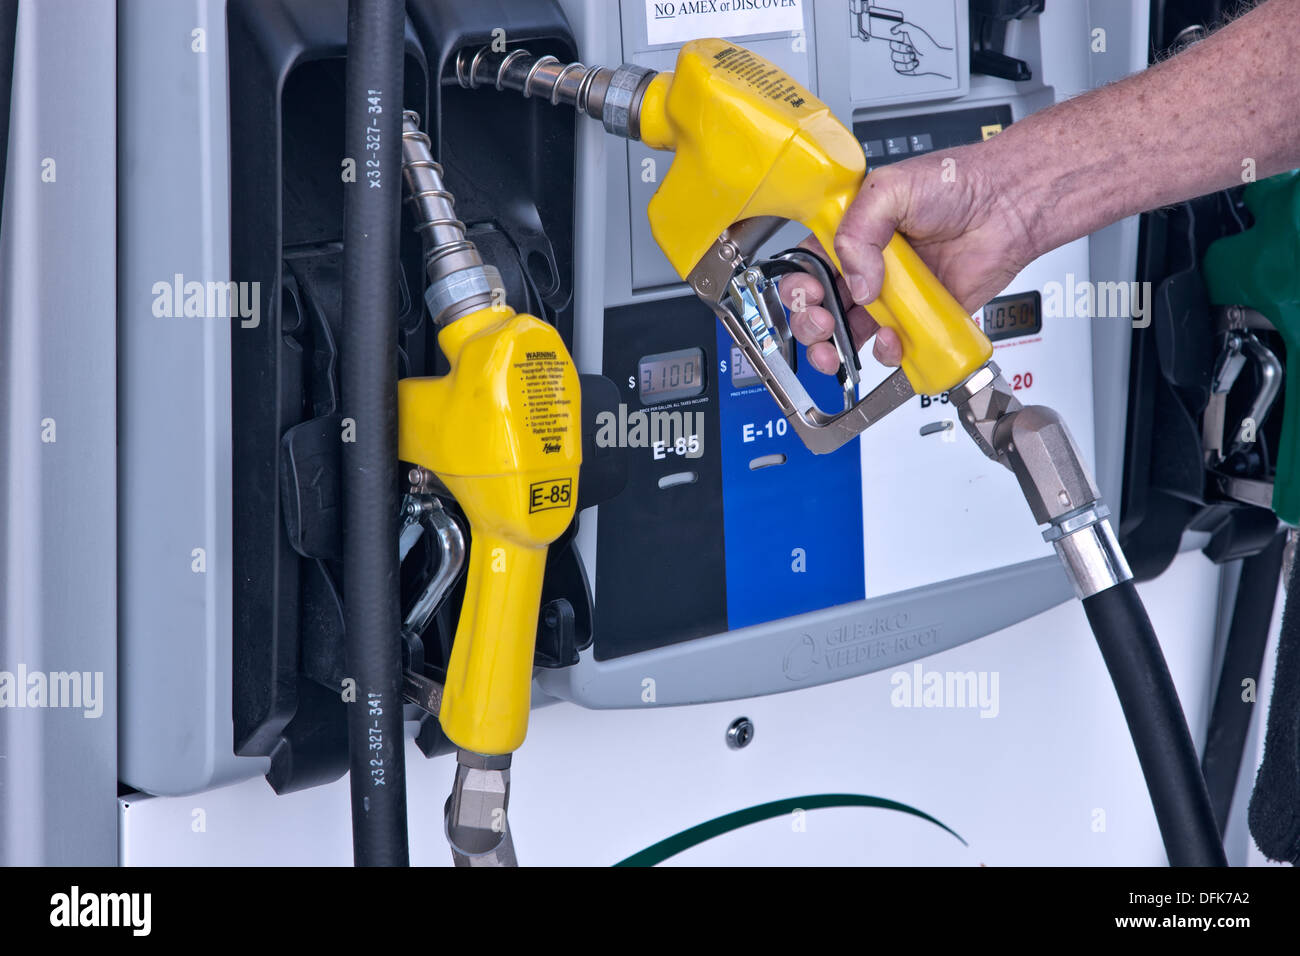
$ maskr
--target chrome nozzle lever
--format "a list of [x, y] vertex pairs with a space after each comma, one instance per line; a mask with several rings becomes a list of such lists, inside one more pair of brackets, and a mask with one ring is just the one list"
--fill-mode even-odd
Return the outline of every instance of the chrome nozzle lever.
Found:
[[793, 366], [795, 362], [795, 351], [793, 347], [793, 338], [784, 309], [776, 293], [776, 288], [757, 267], [750, 267], [733, 276], [730, 283], [730, 303], [739, 311], [752, 337], [764, 355], [769, 355], [778, 350], [783, 358]]
[[[1203, 444], [1207, 467], [1216, 468], [1232, 455], [1245, 449], [1248, 442], [1241, 437], [1247, 422], [1256, 430], [1261, 428], [1280, 394], [1284, 375], [1283, 362], [1249, 329], [1231, 329], [1222, 336], [1223, 348], [1216, 361], [1211, 381], [1209, 398], [1203, 416]], [[1258, 385], [1249, 407], [1234, 428], [1229, 429], [1227, 418], [1228, 398], [1245, 367], [1253, 364]]]
[[832, 343], [836, 349], [839, 362], [837, 378], [845, 392], [845, 410], [851, 408], [856, 398], [857, 388], [860, 382], [860, 364], [847, 319], [847, 312], [840, 300], [831, 267], [818, 256], [802, 248], [793, 248], [778, 254], [760, 265], [766, 277], [772, 278], [797, 272], [803, 272], [813, 276], [823, 288], [822, 306], [832, 315]]
[[[460, 526], [443, 508], [437, 497], [427, 491], [413, 490], [406, 495], [403, 506], [403, 522], [399, 538], [399, 558], [404, 561], [421, 536], [430, 535], [431, 547], [436, 547], [439, 559], [436, 571], [430, 577], [403, 619], [403, 633], [420, 639], [434, 615], [462, 574], [465, 564], [466, 546]], [[443, 685], [422, 673], [408, 667], [403, 670], [403, 698], [435, 716], [439, 714], [443, 693]], [[413, 488], [423, 488], [435, 477], [424, 469], [416, 468], [411, 472]]]
[[[856, 399], [860, 367], [830, 269], [818, 257], [802, 249], [789, 250], [769, 260], [748, 264], [755, 250], [781, 226], [785, 220], [767, 218], [742, 221], [721, 236], [687, 278], [696, 295], [714, 311], [806, 447], [815, 454], [830, 454], [916, 394], [902, 371], [897, 371], [860, 400]], [[840, 358], [839, 380], [845, 391], [844, 410], [830, 414], [819, 407], [796, 376], [795, 351], [784, 308], [777, 294], [775, 279], [797, 271], [810, 273], [824, 287], [824, 302], [835, 320], [832, 338]]]

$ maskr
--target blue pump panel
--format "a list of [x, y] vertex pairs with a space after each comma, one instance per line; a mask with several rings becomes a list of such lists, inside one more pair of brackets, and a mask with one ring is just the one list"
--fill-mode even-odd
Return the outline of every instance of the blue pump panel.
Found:
[[[827, 455], [814, 455], [805, 447], [746, 364], [721, 323], [717, 322], [719, 416], [726, 567], [726, 608], [730, 630], [863, 599], [865, 595], [861, 462], [858, 439]], [[807, 363], [804, 348], [798, 344], [798, 377], [819, 406], [829, 412], [842, 408], [842, 390], [834, 377], [819, 373]]]

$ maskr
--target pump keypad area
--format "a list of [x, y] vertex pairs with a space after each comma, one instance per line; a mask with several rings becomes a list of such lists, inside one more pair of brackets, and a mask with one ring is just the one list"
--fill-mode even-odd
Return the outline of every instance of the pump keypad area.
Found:
[[976, 108], [859, 122], [854, 124], [853, 130], [863, 149], [868, 170], [926, 153], [985, 140], [1009, 126], [1012, 121], [1010, 105], [1002, 104]]

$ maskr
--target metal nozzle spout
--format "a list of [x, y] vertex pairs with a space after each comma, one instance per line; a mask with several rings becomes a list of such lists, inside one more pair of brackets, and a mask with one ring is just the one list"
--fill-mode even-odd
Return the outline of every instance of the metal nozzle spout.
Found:
[[614, 69], [587, 66], [578, 62], [564, 64], [552, 55], [537, 56], [521, 48], [498, 52], [486, 46], [476, 50], [462, 49], [456, 57], [456, 76], [461, 86], [469, 90], [489, 85], [498, 90], [511, 90], [522, 93], [525, 97], [547, 99], [552, 105], [569, 104], [582, 113], [602, 121], [607, 131], [631, 139], [639, 139], [639, 107], [646, 87], [656, 72], [630, 63]]
[[425, 296], [430, 314], [439, 328], [469, 313], [498, 303], [503, 285], [500, 274], [493, 266], [485, 265], [474, 243], [466, 238], [465, 224], [454, 216], [454, 197], [444, 188], [442, 167], [433, 160], [430, 139], [419, 128], [419, 116], [410, 110], [403, 113], [402, 168], [408, 199], [415, 207], [417, 229], [425, 239], [425, 266], [429, 284]]

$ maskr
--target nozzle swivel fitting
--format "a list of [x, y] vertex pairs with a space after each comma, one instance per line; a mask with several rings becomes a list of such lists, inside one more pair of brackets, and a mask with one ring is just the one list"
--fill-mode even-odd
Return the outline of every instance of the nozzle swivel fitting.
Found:
[[632, 64], [624, 64], [615, 69], [586, 66], [578, 62], [564, 64], [551, 54], [538, 57], [521, 48], [498, 52], [486, 46], [474, 51], [467, 49], [460, 51], [456, 59], [456, 78], [463, 88], [474, 89], [489, 84], [499, 91], [508, 89], [520, 92], [525, 96], [548, 99], [552, 105], [567, 104], [575, 107], [577, 111], [602, 121], [608, 132], [633, 140], [640, 138], [639, 111], [645, 89], [657, 72]]
[[429, 284], [424, 297], [430, 314], [439, 329], [463, 316], [502, 301], [504, 285], [497, 269], [484, 263], [474, 243], [466, 238], [465, 225], [454, 216], [454, 197], [444, 188], [442, 167], [432, 159], [430, 138], [419, 129], [419, 116], [410, 110], [403, 113], [402, 166], [408, 201], [414, 205], [417, 229], [425, 239], [425, 267]]
[[1042, 538], [1051, 543], [1063, 563], [1078, 597], [1085, 598], [1133, 577], [1108, 519], [1110, 514], [1072, 436], [1058, 413], [1044, 406], [1021, 406], [995, 364], [990, 361], [949, 392], [949, 401], [956, 407], [963, 426], [986, 456], [1004, 465], [1015, 474], [1038, 525], [1047, 525]]
[[489, 756], [459, 750], [452, 794], [445, 805], [445, 830], [456, 867], [513, 867], [518, 865], [507, 816], [510, 785], [511, 755]]

